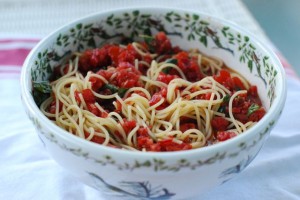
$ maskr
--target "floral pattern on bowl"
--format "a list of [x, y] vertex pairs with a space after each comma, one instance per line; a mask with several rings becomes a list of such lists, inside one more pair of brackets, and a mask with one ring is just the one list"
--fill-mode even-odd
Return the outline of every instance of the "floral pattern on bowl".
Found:
[[[180, 14], [174, 11], [167, 12], [164, 16], [150, 14], [141, 14], [139, 10], [135, 10], [131, 12], [126, 12], [118, 16], [112, 14], [98, 23], [90, 23], [86, 24], [80, 23], [69, 29], [68, 33], [61, 33], [56, 37], [56, 41], [52, 47], [46, 49], [42, 52], [39, 52], [31, 74], [36, 90], [48, 91], [47, 87], [41, 88], [43, 81], [47, 80], [52, 72], [53, 67], [75, 51], [82, 51], [85, 49], [98, 47], [110, 41], [129, 41], [138, 40], [140, 35], [153, 35], [154, 32], [163, 31], [169, 36], [179, 37], [183, 38], [186, 37], [187, 41], [199, 41], [206, 49], [210, 43], [212, 48], [217, 48], [228, 52], [233, 55], [238, 54], [240, 63], [246, 63], [249, 71], [257, 75], [268, 89], [267, 93], [270, 101], [268, 105], [271, 105], [275, 95], [274, 89], [276, 85], [276, 79], [277, 72], [273, 65], [269, 61], [269, 56], [263, 55], [259, 52], [248, 36], [231, 30], [229, 26], [216, 27], [206, 20], [201, 18], [198, 14]], [[36, 100], [39, 105], [41, 93], [36, 91]], [[111, 26], [112, 32], [106, 31], [106, 26]], [[184, 29], [185, 35], [181, 34]], [[223, 41], [227, 41], [225, 45]], [[168, 23], [168, 26], [163, 25]]]

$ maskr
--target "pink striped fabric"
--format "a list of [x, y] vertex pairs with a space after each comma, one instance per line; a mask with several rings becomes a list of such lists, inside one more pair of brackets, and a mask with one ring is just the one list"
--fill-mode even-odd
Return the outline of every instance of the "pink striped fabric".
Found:
[[[18, 79], [20, 76], [21, 69], [24, 61], [26, 57], [29, 53], [32, 48], [37, 44], [39, 40], [37, 39], [17, 38], [13, 39], [11, 38], [8, 38], [4, 39], [0, 39], [0, 78], [2, 79], [7, 78]], [[287, 76], [292, 77], [299, 79], [299, 78], [295, 71], [287, 61], [282, 55], [279, 51], [276, 52], [285, 69]]]
[[0, 39], [0, 78], [3, 79], [18, 79], [20, 76], [21, 69], [24, 61], [26, 57], [29, 53], [32, 48], [37, 44], [39, 40], [38, 39], [16, 38], [14, 39], [9, 38], [5, 39]]

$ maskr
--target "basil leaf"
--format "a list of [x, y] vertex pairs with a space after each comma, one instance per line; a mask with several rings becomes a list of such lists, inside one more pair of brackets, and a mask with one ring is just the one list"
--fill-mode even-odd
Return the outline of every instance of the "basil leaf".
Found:
[[118, 91], [118, 87], [114, 86], [116, 85], [109, 84], [105, 84], [103, 87], [104, 89], [108, 89], [113, 93], [119, 92]]
[[143, 38], [145, 43], [146, 43], [148, 47], [150, 52], [155, 52], [155, 44], [156, 42], [154, 37], [153, 36], [145, 35], [139, 35], [139, 37]]
[[[168, 59], [164, 62], [169, 63], [176, 65], [178, 64], [178, 60], [173, 58], [169, 59]], [[162, 69], [162, 72], [166, 74], [170, 74], [169, 73], [172, 68], [173, 67], [169, 67]]]
[[173, 64], [177, 65], [178, 64], [178, 60], [174, 58], [169, 58], [171, 59], [168, 59], [164, 62]]
[[252, 103], [254, 104], [250, 104], [252, 105], [248, 108], [247, 116], [249, 116], [260, 108], [260, 106], [256, 104]]
[[119, 96], [122, 97], [124, 96], [128, 89], [129, 88], [119, 88], [118, 93]]
[[230, 99], [230, 95], [229, 94], [225, 94], [227, 95], [223, 97], [223, 103], [225, 103], [229, 102]]
[[223, 113], [225, 113], [226, 110], [226, 106], [220, 106], [218, 110], [218, 112]]
[[112, 93], [119, 93], [117, 94], [121, 97], [123, 97], [126, 92], [127, 92], [128, 88], [118, 88], [117, 86], [110, 84], [106, 84], [102, 87], [105, 89], [109, 89]]
[[139, 35], [139, 37], [143, 38], [146, 44], [150, 46], [151, 46], [151, 45], [155, 39], [153, 36], [145, 35]]
[[49, 93], [49, 95], [52, 91], [49, 81], [38, 81], [40, 82], [35, 81], [34, 80], [33, 85], [34, 90], [36, 90], [43, 93]]
[[50, 82], [48, 81], [33, 81], [32, 84], [33, 88], [32, 95], [33, 93], [33, 97], [37, 105], [38, 106], [39, 106], [48, 98], [49, 98], [51, 91], [52, 93], [52, 87], [51, 89]]

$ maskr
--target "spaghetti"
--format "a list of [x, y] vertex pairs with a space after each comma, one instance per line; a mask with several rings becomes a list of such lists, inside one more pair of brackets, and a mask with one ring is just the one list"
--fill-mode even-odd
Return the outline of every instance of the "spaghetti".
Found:
[[240, 75], [229, 70], [220, 59], [207, 56], [196, 50], [185, 51], [177, 47], [172, 47], [170, 40], [165, 33], [161, 32], [154, 36], [144, 36], [145, 42], [135, 42], [125, 45], [109, 44], [102, 47], [74, 54], [67, 63], [57, 68], [54, 74], [56, 78], [51, 81], [52, 95], [40, 105], [41, 111], [59, 126], [69, 132], [80, 137], [103, 145], [130, 150], [147, 151], [174, 151], [198, 148], [224, 141], [240, 134], [252, 126], [263, 117], [265, 111], [257, 94], [256, 86], [252, 86]]

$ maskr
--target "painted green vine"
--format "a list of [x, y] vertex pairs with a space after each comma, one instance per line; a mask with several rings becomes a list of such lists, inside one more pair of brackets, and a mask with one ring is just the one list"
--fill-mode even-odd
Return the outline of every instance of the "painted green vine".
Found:
[[[171, 11], [162, 16], [156, 16], [152, 14], [142, 14], [138, 9], [131, 12], [126, 12], [119, 15], [112, 14], [97, 23], [91, 23], [87, 24], [79, 23], [64, 33], [60, 33], [57, 37], [54, 44], [43, 52], [39, 52], [32, 68], [32, 78], [33, 82], [47, 81], [52, 72], [52, 68], [71, 55], [71, 51], [82, 51], [88, 48], [95, 48], [106, 42], [113, 40], [123, 42], [129, 42], [136, 39], [141, 35], [152, 35], [158, 31], [163, 31], [170, 36], [185, 37], [189, 41], [198, 41], [206, 47], [211, 43], [217, 48], [233, 54], [240, 51], [239, 58], [240, 62], [246, 64], [252, 74], [255, 67], [258, 76], [268, 88], [268, 95], [271, 104], [275, 96], [276, 77], [277, 73], [273, 65], [271, 65], [267, 56], [260, 55], [255, 46], [251, 41], [249, 37], [233, 31], [227, 26], [215, 28], [208, 21], [204, 20], [197, 14], [181, 14]], [[41, 97], [40, 93], [34, 89], [33, 93], [35, 97]], [[222, 37], [227, 38], [227, 44], [222, 44]], [[107, 27], [113, 27], [112, 31], [108, 31]], [[167, 28], [165, 24], [173, 24]], [[186, 32], [188, 34], [182, 34], [182, 31]]]

